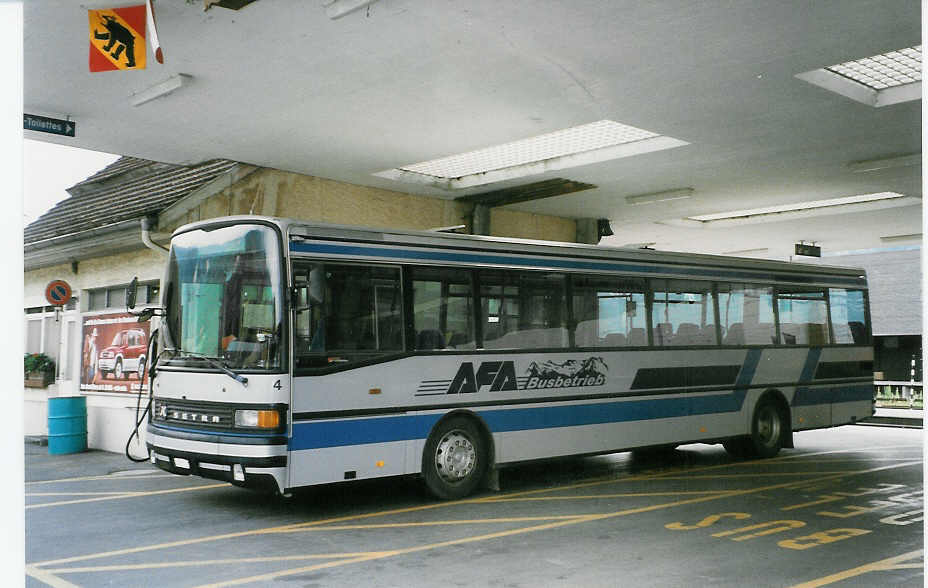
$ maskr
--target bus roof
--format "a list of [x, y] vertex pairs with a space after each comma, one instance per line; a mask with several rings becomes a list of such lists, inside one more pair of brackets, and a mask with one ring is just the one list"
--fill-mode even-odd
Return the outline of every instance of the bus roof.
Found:
[[608, 261], [621, 261], [726, 268], [739, 268], [770, 271], [783, 274], [833, 276], [854, 279], [865, 278], [865, 270], [855, 268], [716, 255], [652, 250], [563, 242], [451, 233], [445, 232], [366, 227], [323, 223], [295, 219], [248, 215], [239, 215], [205, 220], [178, 227], [174, 234], [212, 225], [262, 222], [275, 225], [289, 238], [345, 241], [460, 249], [475, 251], [540, 255], [554, 255]]

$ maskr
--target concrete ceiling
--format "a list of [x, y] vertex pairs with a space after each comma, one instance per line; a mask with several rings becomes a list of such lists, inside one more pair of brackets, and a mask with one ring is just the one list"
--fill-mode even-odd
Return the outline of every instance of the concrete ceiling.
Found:
[[[655, 248], [708, 252], [766, 249], [762, 256], [785, 258], [796, 240], [818, 241], [826, 252], [888, 246], [880, 237], [921, 233], [921, 200], [908, 200], [907, 206], [721, 229], [679, 227], [662, 222], [687, 216], [891, 190], [921, 199], [921, 165], [854, 174], [848, 163], [921, 152], [921, 100], [873, 108], [797, 79], [796, 74], [921, 43], [919, 0], [753, 1], [732, 2], [573, 0], [569, 2], [473, 0], [467, 2], [383, 0], [336, 20], [328, 19], [323, 1], [259, 0], [237, 11], [214, 7], [205, 12], [201, 0], [157, 0], [155, 7], [165, 64], [157, 64], [150, 51], [146, 71], [88, 73], [87, 8], [103, 8], [107, 3], [47, 0], [24, 3], [24, 111], [77, 121], [77, 136], [72, 139], [26, 131], [26, 137], [174, 163], [226, 158], [364, 185], [448, 198], [558, 177], [597, 185], [596, 189], [511, 206], [516, 209], [575, 217], [609, 217], [616, 234], [608, 244], [655, 243]], [[375, 172], [546, 133], [607, 118], [685, 141], [690, 145], [452, 192], [375, 177]], [[191, 82], [168, 96], [134, 107], [129, 97], [177, 74], [191, 75]], [[693, 187], [690, 199], [639, 206], [628, 206], [624, 196]]]

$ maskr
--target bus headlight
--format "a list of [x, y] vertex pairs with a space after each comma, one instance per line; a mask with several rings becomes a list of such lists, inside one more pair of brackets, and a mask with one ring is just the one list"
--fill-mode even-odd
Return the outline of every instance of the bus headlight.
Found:
[[278, 411], [270, 410], [235, 410], [234, 423], [236, 427], [261, 428], [275, 429], [279, 427], [280, 423], [280, 415]]

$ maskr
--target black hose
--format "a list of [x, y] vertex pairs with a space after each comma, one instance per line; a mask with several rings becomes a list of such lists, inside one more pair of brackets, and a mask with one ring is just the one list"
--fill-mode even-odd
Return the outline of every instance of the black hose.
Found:
[[[148, 449], [148, 455], [144, 458], [137, 458], [131, 455], [130, 448], [133, 437], [139, 438], [139, 428], [145, 420], [151, 409], [153, 401], [153, 387], [154, 375], [151, 375], [149, 383], [148, 403], [144, 411], [136, 422], [134, 428], [127, 441], [125, 449], [125, 455], [130, 461], [138, 463], [149, 461], [152, 453]], [[148, 368], [149, 360], [143, 366], [137, 398], [136, 414], [138, 415], [141, 406], [142, 386], [149, 371]], [[152, 358], [152, 350], [156, 343], [156, 332], [149, 338], [148, 354], [146, 359]], [[161, 355], [150, 360], [153, 369]]]

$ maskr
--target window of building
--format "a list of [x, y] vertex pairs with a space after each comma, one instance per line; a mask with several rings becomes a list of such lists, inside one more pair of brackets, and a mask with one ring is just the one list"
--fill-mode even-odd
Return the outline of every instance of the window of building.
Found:
[[680, 280], [660, 280], [651, 280], [652, 296], [652, 320], [653, 342], [654, 346], [678, 346], [716, 344], [714, 300], [711, 282]]
[[[115, 286], [88, 290], [88, 311], [113, 310], [126, 310], [127, 292], [127, 286]], [[153, 305], [158, 304], [160, 299], [160, 282], [148, 282], [138, 284], [136, 306]]]
[[768, 286], [719, 283], [717, 287], [719, 308], [719, 319], [723, 345], [770, 345], [776, 343], [776, 334], [773, 307], [773, 288]]
[[574, 333], [576, 347], [605, 347], [644, 346], [648, 345], [645, 298], [646, 285], [643, 279], [602, 276], [572, 276], [572, 294], [573, 314], [576, 325]]

